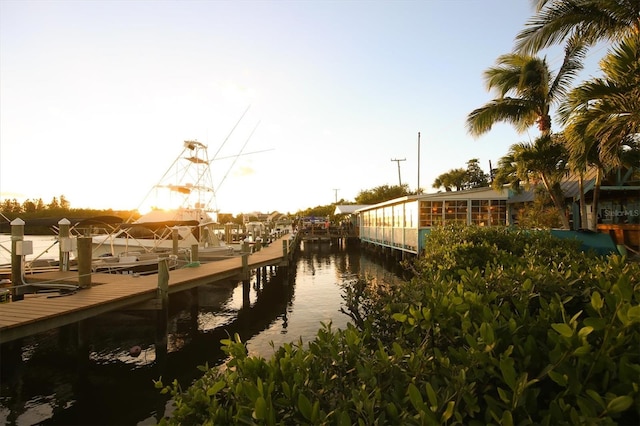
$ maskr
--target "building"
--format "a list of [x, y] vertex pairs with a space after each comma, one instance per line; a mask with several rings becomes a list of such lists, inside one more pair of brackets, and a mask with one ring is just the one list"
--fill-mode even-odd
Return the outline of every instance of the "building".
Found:
[[396, 250], [403, 256], [407, 254], [416, 255], [424, 249], [425, 236], [429, 233], [432, 226], [443, 225], [454, 223], [473, 224], [480, 226], [503, 226], [509, 224], [507, 207], [508, 191], [499, 192], [489, 187], [468, 190], [406, 196], [374, 205], [361, 208], [356, 211], [358, 217], [359, 236], [362, 243], [376, 246], [383, 249]]

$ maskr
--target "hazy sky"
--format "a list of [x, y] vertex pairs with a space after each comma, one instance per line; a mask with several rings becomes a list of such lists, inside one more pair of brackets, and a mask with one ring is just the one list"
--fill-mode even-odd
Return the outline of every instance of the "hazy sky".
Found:
[[[486, 173], [507, 151], [510, 145], [538, 136], [536, 128], [521, 136], [506, 125], [498, 125], [482, 138], [473, 139], [464, 128], [467, 115], [494, 97], [485, 88], [481, 73], [512, 49], [514, 38], [532, 13], [530, 0], [322, 1], [24, 1], [0, 0], [0, 199], [43, 199], [46, 203], [63, 194], [73, 207], [135, 209], [180, 153], [184, 139], [207, 143], [212, 158], [248, 106], [249, 110], [217, 155], [228, 158], [213, 161], [213, 180], [217, 187], [217, 207], [222, 212], [291, 212], [344, 199], [352, 202], [360, 191], [399, 183], [398, 175], [414, 191], [418, 184], [418, 132], [421, 132], [420, 185], [425, 192], [435, 192], [431, 185], [437, 176], [455, 168], [465, 168], [468, 160], [477, 157]], [[553, 71], [561, 65], [560, 49], [544, 53]], [[597, 75], [597, 53], [592, 53], [583, 79]], [[233, 159], [244, 148], [246, 155]]]

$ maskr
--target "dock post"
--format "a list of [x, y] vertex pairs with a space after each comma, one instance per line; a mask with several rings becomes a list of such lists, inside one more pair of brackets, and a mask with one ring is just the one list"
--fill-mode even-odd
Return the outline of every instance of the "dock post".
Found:
[[90, 288], [92, 279], [91, 274], [92, 252], [92, 238], [89, 236], [82, 236], [78, 238], [78, 283], [80, 288]]
[[291, 252], [289, 249], [289, 244], [291, 240], [290, 240], [286, 238], [282, 240], [282, 244], [283, 256], [282, 261], [278, 267], [282, 267], [284, 274], [288, 282], [289, 273], [289, 269], [288, 267], [290, 262]]
[[198, 262], [199, 260], [199, 248], [198, 244], [193, 244], [191, 247], [191, 257], [190, 261], [193, 262]]
[[173, 227], [172, 232], [172, 243], [173, 241], [172, 250], [172, 254], [177, 255], [178, 255], [179, 244], [179, 238], [178, 229]]
[[224, 226], [225, 237], [225, 241], [227, 244], [231, 244], [232, 242], [232, 226], [230, 223], [226, 223]]
[[250, 299], [250, 275], [248, 265], [248, 258], [249, 254], [247, 252], [243, 252], [242, 257], [242, 271], [243, 297], [243, 307], [249, 307]]
[[168, 298], [169, 294], [168, 290], [169, 276], [169, 271], [167, 259], [161, 259], [158, 263], [158, 278], [157, 297], [160, 302], [160, 309], [157, 310], [156, 315], [156, 336], [155, 343], [156, 361], [162, 364], [166, 358], [168, 341], [167, 337], [168, 321], [168, 307], [169, 303]]
[[69, 252], [71, 251], [70, 228], [70, 222], [68, 219], [64, 218], [58, 222], [59, 230], [58, 234], [59, 250], [59, 271], [69, 271]]
[[25, 295], [18, 291], [15, 287], [22, 284], [23, 270], [23, 258], [22, 253], [19, 254], [19, 247], [21, 246], [24, 239], [24, 227], [25, 223], [21, 218], [16, 218], [11, 223], [11, 263], [12, 301], [23, 300]]

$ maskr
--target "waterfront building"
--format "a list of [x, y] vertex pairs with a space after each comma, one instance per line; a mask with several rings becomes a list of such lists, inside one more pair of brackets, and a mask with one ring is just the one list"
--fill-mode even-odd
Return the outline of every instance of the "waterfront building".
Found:
[[[517, 225], [518, 211], [535, 199], [535, 189], [517, 193], [505, 187], [502, 192], [489, 187], [481, 187], [467, 190], [405, 196], [380, 203], [349, 210], [361, 241], [366, 246], [370, 246], [397, 256], [417, 255], [424, 249], [425, 237], [432, 227], [457, 223], [481, 226], [494, 226]], [[597, 215], [597, 229], [591, 231], [583, 229], [580, 217], [580, 199], [583, 195], [578, 180], [575, 176], [568, 177], [561, 185], [564, 194], [572, 233], [582, 239], [595, 239], [588, 234], [596, 232], [610, 235], [614, 246], [621, 252], [638, 255], [640, 250], [640, 170], [637, 166], [616, 171], [604, 177], [601, 185], [597, 211], [593, 208], [596, 183], [595, 170], [584, 177], [584, 199], [586, 206], [588, 223]], [[564, 231], [553, 231], [559, 235]]]
[[359, 236], [362, 243], [369, 244], [392, 250], [398, 250], [403, 254], [418, 255], [424, 248], [424, 238], [433, 226], [452, 224], [452, 223], [473, 224], [480, 226], [503, 226], [509, 224], [507, 202], [509, 195], [508, 191], [497, 191], [489, 187], [484, 187], [467, 190], [405, 196], [360, 209], [355, 212], [358, 217]]

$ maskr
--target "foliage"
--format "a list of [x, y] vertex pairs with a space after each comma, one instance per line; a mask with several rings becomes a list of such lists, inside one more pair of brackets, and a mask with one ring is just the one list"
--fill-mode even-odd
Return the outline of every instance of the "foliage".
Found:
[[534, 0], [536, 14], [526, 23], [525, 27], [516, 37], [516, 49], [524, 53], [533, 54], [555, 44], [561, 44], [567, 40], [580, 40], [586, 44], [592, 46], [601, 41], [613, 42], [637, 33], [640, 29], [640, 3], [636, 0], [546, 0], [542, 1]]
[[534, 189], [535, 195], [533, 202], [522, 203], [520, 208], [513, 206], [517, 211], [515, 220], [515, 224], [522, 228], [529, 229], [547, 229], [560, 228], [562, 224], [558, 215], [557, 211], [549, 197], [548, 193], [540, 188]]
[[332, 217], [334, 213], [335, 209], [335, 205], [331, 204], [329, 205], [321, 206], [317, 206], [313, 208], [309, 208], [298, 212], [297, 215], [300, 217], [314, 216], [315, 217]]
[[41, 198], [35, 200], [27, 199], [21, 204], [15, 199], [4, 199], [0, 204], [0, 213], [7, 215], [15, 215], [23, 213], [33, 214], [36, 213], [45, 214], [54, 211], [65, 211], [70, 210], [70, 203], [63, 194], [58, 198], [54, 196], [49, 204], [45, 204]]
[[485, 134], [498, 122], [510, 123], [521, 134], [536, 123], [543, 137], [551, 134], [551, 123], [550, 110], [553, 104], [561, 100], [568, 89], [570, 81], [582, 67], [580, 60], [584, 57], [585, 47], [576, 43], [565, 48], [565, 60], [555, 76], [550, 71], [546, 60], [524, 54], [511, 53], [500, 56], [497, 60], [497, 65], [484, 71], [484, 79], [488, 90], [493, 91], [496, 96], [493, 100], [474, 110], [467, 117], [466, 126], [469, 133], [475, 137]]
[[569, 229], [569, 222], [566, 215], [565, 197], [561, 187], [561, 183], [568, 173], [568, 154], [562, 136], [558, 134], [538, 137], [533, 143], [519, 143], [511, 146], [508, 153], [500, 159], [498, 168], [492, 184], [497, 190], [508, 184], [515, 191], [520, 191], [521, 186], [527, 189], [534, 188], [539, 184], [543, 186], [553, 203], [564, 229]]
[[461, 190], [488, 186], [488, 175], [483, 171], [479, 165], [479, 160], [474, 158], [468, 161], [466, 170], [461, 168], [449, 170], [449, 171], [438, 176], [435, 180], [432, 186], [437, 189], [443, 187], [448, 192], [454, 188], [457, 190]]
[[379, 186], [369, 190], [361, 190], [355, 198], [356, 204], [375, 204], [396, 198], [402, 197], [410, 194], [407, 183], [400, 186], [396, 185], [392, 186], [386, 185]]
[[380, 425], [456, 424], [473, 425], [502, 424], [637, 424], [640, 419], [640, 329], [640, 265], [618, 256], [603, 258], [578, 251], [573, 243], [555, 239], [546, 232], [528, 232], [502, 228], [447, 228], [432, 230], [426, 255], [415, 263], [416, 278], [397, 286], [377, 286], [362, 280], [345, 287], [345, 306], [355, 323], [344, 330], [333, 330], [326, 324], [306, 347], [301, 343], [281, 345], [270, 359], [248, 356], [245, 346], [237, 336], [221, 342], [230, 359], [222, 369], [202, 368], [204, 375], [184, 391], [176, 381], [166, 387], [159, 379], [155, 387], [173, 396], [175, 412], [161, 424], [283, 424]]

